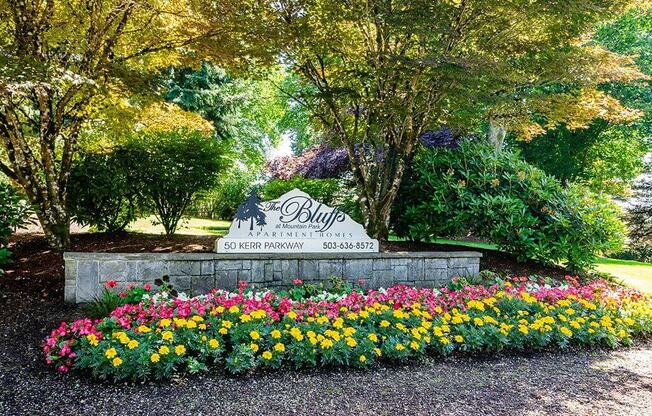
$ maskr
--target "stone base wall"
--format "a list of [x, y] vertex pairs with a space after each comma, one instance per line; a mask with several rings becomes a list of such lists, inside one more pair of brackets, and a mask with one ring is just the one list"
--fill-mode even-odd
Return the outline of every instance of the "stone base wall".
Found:
[[244, 281], [259, 287], [289, 286], [294, 279], [301, 279], [305, 282], [325, 281], [334, 276], [353, 282], [357, 282], [366, 288], [388, 287], [397, 284], [426, 287], [441, 287], [456, 276], [473, 276], [478, 274], [481, 253], [470, 251], [451, 252], [373, 253], [327, 253], [240, 254], [198, 253], [156, 253], [134, 254], [100, 253], [65, 253], [65, 301], [71, 303], [83, 303], [91, 301], [101, 294], [104, 284], [111, 280], [118, 282], [118, 290], [130, 284], [135, 285], [150, 283], [166, 274], [176, 289], [194, 295], [207, 293], [213, 288], [232, 290], [237, 288], [239, 282]]

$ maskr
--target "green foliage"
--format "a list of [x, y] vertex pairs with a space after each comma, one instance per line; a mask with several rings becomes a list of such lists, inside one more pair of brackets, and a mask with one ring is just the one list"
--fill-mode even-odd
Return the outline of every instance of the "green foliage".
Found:
[[9, 238], [16, 228], [22, 227], [27, 219], [33, 212], [29, 205], [16, 191], [12, 186], [4, 182], [0, 182], [0, 275], [3, 274], [2, 266], [11, 262], [10, 258], [11, 254], [7, 247]]
[[629, 247], [619, 252], [610, 254], [610, 257], [618, 259], [627, 260], [631, 260], [648, 263], [652, 263], [652, 243], [643, 243], [632, 244], [630, 243]]
[[125, 145], [126, 152], [129, 154], [130, 164], [134, 174], [142, 184], [143, 194], [158, 220], [164, 227], [166, 234], [173, 234], [183, 214], [197, 192], [210, 188], [214, 183], [219, 172], [226, 166], [221, 145], [213, 138], [209, 138], [198, 132], [174, 131], [170, 132], [146, 132], [132, 137]]
[[614, 195], [622, 196], [627, 194], [632, 182], [644, 169], [643, 157], [649, 148], [639, 131], [627, 125], [615, 126], [600, 119], [586, 129], [571, 130], [561, 127], [546, 134], [535, 138], [531, 142], [516, 141], [516, 145], [521, 149], [524, 159], [565, 183], [575, 182], [585, 185], [595, 192], [604, 192]]
[[262, 186], [259, 192], [263, 200], [269, 200], [276, 199], [288, 192], [296, 188], [308, 194], [314, 199], [328, 206], [335, 206], [336, 204], [338, 195], [341, 189], [339, 180], [335, 179], [307, 179], [297, 176], [289, 180], [283, 180], [279, 179], [271, 181]]
[[119, 147], [110, 152], [93, 152], [83, 153], [73, 166], [71, 173], [68, 205], [71, 213], [77, 222], [83, 225], [89, 225], [101, 231], [112, 232], [123, 231], [130, 222], [136, 219], [137, 208], [142, 204], [142, 192], [140, 179], [132, 168], [129, 152], [123, 148]]
[[218, 176], [216, 183], [213, 187], [205, 191], [200, 192], [187, 211], [197, 217], [217, 219], [232, 220], [239, 205], [246, 200], [253, 186], [254, 176], [239, 169], [234, 169]]
[[470, 233], [490, 240], [502, 250], [515, 254], [520, 260], [532, 259], [548, 263], [566, 262], [571, 268], [582, 269], [590, 267], [596, 254], [618, 249], [623, 243], [624, 227], [619, 218], [619, 209], [608, 199], [577, 186], [565, 190], [557, 180], [520, 159], [517, 153], [506, 151], [496, 151], [487, 144], [466, 141], [457, 149], [422, 149], [416, 156], [412, 171], [404, 184], [394, 209], [394, 227], [398, 235], [420, 240], [429, 240], [436, 237], [465, 235]]
[[[251, 79], [233, 77], [224, 69], [204, 61], [198, 71], [191, 68], [173, 68], [169, 70], [165, 79], [167, 88], [165, 98], [186, 110], [197, 113], [213, 124], [216, 136], [222, 140], [236, 159], [248, 166], [259, 166], [263, 163], [267, 148], [278, 143], [284, 132], [303, 128], [302, 120], [299, 115], [285, 115], [290, 109], [290, 104], [286, 96], [280, 94], [274, 85], [283, 81], [285, 74], [278, 71], [268, 71], [264, 79]], [[293, 109], [293, 114], [299, 110]]]

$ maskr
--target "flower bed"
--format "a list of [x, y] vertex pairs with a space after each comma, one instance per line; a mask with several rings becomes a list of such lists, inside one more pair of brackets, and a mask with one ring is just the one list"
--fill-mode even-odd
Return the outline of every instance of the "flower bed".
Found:
[[324, 292], [312, 297], [294, 300], [292, 294], [280, 296], [271, 291], [257, 292], [242, 290], [232, 293], [217, 290], [208, 295], [191, 298], [180, 295], [174, 298], [165, 293], [144, 296], [140, 302], [117, 307], [109, 317], [100, 320], [82, 319], [71, 324], [63, 323], [45, 340], [43, 347], [47, 362], [63, 372], [73, 369], [88, 370], [97, 378], [124, 379], [167, 378], [178, 372], [197, 372], [220, 366], [235, 374], [261, 368], [335, 366], [369, 366], [378, 361], [399, 361], [425, 356], [444, 356], [458, 351], [463, 352], [540, 349], [545, 347], [592, 346], [615, 347], [632, 343], [632, 337], [652, 333], [652, 301], [638, 292], [598, 281], [583, 286], [563, 285], [553, 287], [517, 280], [511, 282], [499, 282], [490, 286], [465, 286], [454, 289], [419, 289], [401, 286], [364, 293], [333, 294]]

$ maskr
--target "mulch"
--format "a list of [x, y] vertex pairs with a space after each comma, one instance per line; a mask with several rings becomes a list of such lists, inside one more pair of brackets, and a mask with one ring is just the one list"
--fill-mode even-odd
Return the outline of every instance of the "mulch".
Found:
[[[145, 415], [225, 414], [242, 415], [332, 415], [357, 414], [382, 415], [479, 414], [483, 415], [564, 414], [600, 415], [652, 414], [652, 344], [641, 341], [637, 346], [617, 351], [591, 350], [560, 352], [544, 352], [528, 355], [496, 355], [484, 357], [455, 357], [397, 366], [380, 366], [367, 371], [350, 370], [279, 371], [236, 378], [217, 373], [157, 383], [115, 384], [94, 381], [77, 374], [61, 375], [46, 367], [40, 348], [42, 340], [62, 320], [69, 321], [81, 317], [79, 307], [63, 304], [63, 267], [60, 253], [49, 249], [41, 236], [27, 235], [11, 239], [16, 262], [0, 280], [0, 415], [42, 414]], [[98, 234], [74, 234], [71, 250], [127, 252], [152, 251], [212, 251], [214, 237], [180, 236], [168, 237], [133, 234], [116, 237]], [[507, 256], [485, 253], [483, 267], [513, 268], [515, 274], [540, 274], [563, 273], [533, 265], [520, 265]], [[434, 249], [433, 245], [417, 246], [408, 243], [390, 243], [385, 249]]]

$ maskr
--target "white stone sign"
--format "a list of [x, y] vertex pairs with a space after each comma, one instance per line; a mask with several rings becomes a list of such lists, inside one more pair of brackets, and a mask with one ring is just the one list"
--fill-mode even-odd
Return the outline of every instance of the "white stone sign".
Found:
[[316, 201], [307, 194], [296, 188], [275, 200], [261, 202], [254, 192], [238, 209], [227, 236], [218, 239], [217, 252], [222, 253], [292, 253], [303, 252], [307, 253], [324, 252], [379, 252], [379, 245], [377, 240], [369, 238], [362, 226], [351, 219], [347, 214]]

